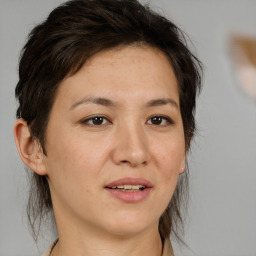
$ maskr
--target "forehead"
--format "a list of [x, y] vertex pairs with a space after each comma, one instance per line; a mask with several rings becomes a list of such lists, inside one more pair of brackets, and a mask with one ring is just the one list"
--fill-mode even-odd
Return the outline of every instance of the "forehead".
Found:
[[126, 46], [104, 51], [98, 53], [89, 58], [81, 69], [75, 74], [63, 80], [57, 94], [56, 100], [65, 98], [71, 101], [77, 100], [77, 97], [88, 94], [90, 96], [94, 96], [113, 97], [122, 100], [123, 98], [134, 99], [138, 96], [139, 98], [143, 94], [145, 98], [152, 98], [153, 96], [161, 98], [167, 96], [176, 97], [178, 102], [178, 87], [176, 78], [169, 60], [165, 54], [161, 51], [159, 49], [148, 46]]

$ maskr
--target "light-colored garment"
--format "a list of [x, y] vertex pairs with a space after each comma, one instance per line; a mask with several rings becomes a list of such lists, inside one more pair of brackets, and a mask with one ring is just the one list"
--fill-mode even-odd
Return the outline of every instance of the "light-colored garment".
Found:
[[[164, 243], [163, 253], [162, 256], [174, 256], [171, 244], [169, 240], [167, 238]], [[58, 240], [56, 240], [42, 256], [49, 256], [53, 248], [56, 244]]]

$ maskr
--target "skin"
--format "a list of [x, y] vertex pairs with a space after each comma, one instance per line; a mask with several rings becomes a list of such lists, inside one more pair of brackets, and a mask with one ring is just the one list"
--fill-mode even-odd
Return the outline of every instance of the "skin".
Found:
[[[101, 52], [91, 57], [77, 73], [63, 80], [59, 88], [50, 116], [46, 132], [46, 148], [47, 156], [43, 154], [39, 143], [31, 137], [25, 121], [21, 119], [17, 120], [14, 130], [17, 147], [20, 155], [25, 164], [40, 175], [47, 175], [50, 187], [54, 210], [59, 236], [59, 241], [52, 254], [65, 256], [70, 255], [83, 256], [97, 255], [104, 256], [109, 255], [114, 256], [161, 255], [162, 246], [158, 230], [159, 218], [166, 208], [174, 192], [179, 175], [185, 170], [185, 145], [183, 125], [179, 105], [179, 98], [177, 81], [170, 63], [167, 58], [160, 50], [146, 46], [129, 46]], [[105, 188], [107, 184], [123, 177], [144, 178], [153, 183], [153, 188], [147, 198], [139, 202], [133, 203], [127, 203], [113, 197]], [[103, 102], [90, 100], [101, 97], [110, 100], [111, 105], [107, 105]], [[96, 125], [94, 116], [103, 117]], [[169, 103], [163, 100], [169, 99]], [[157, 117], [157, 121], [151, 117]]]

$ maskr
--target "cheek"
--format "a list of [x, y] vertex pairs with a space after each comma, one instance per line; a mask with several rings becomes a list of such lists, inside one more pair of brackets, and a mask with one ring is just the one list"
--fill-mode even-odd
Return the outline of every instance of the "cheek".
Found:
[[104, 157], [102, 152], [104, 152], [102, 149], [103, 145], [100, 145], [92, 141], [88, 137], [84, 138], [68, 131], [69, 136], [62, 137], [64, 136], [55, 137], [52, 141], [55, 142], [49, 145], [49, 154], [51, 164], [56, 165], [57, 169], [61, 168], [62, 170], [76, 172], [82, 171], [83, 172], [89, 172], [94, 169], [95, 169], [95, 165], [100, 164], [100, 159]]
[[49, 144], [47, 155], [47, 166], [49, 179], [54, 187], [56, 188], [56, 191], [62, 191], [71, 196], [79, 195], [84, 193], [88, 194], [93, 194], [93, 188], [91, 184], [97, 184], [95, 181], [98, 179], [100, 170], [101, 160], [98, 152], [102, 152], [99, 148], [91, 145], [90, 140], [85, 141], [85, 140], [81, 138], [77, 138], [73, 136], [65, 137], [65, 139], [59, 138], [56, 136], [52, 145]]
[[154, 144], [155, 145], [154, 149], [155, 161], [157, 165], [158, 169], [157, 178], [161, 188], [160, 189], [162, 194], [166, 194], [167, 201], [169, 200], [173, 193], [177, 184], [179, 174], [185, 160], [185, 144], [183, 136], [173, 136], [165, 140], [162, 140], [162, 143]]
[[163, 140], [159, 143], [155, 142], [154, 144], [152, 143], [154, 147], [152, 150], [155, 157], [155, 160], [159, 166], [161, 170], [165, 172], [170, 175], [174, 170], [179, 171], [181, 166], [184, 161], [185, 157], [185, 143], [182, 135], [178, 137], [175, 137]]
[[55, 146], [52, 145], [51, 152], [49, 149], [49, 156], [47, 160], [49, 181], [52, 195], [56, 207], [61, 209], [64, 205], [73, 212], [74, 209], [84, 209], [84, 211], [91, 211], [86, 207], [96, 200], [97, 183], [99, 186], [100, 184], [96, 182], [99, 180], [99, 169], [100, 164], [98, 160], [97, 155], [93, 147], [90, 145], [83, 143], [83, 140], [79, 140], [72, 138], [66, 138], [63, 140], [55, 140]]

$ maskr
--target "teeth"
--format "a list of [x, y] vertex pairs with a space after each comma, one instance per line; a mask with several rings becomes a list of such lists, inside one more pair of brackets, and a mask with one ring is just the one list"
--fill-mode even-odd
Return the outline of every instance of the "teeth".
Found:
[[132, 190], [142, 190], [146, 187], [142, 185], [118, 185], [120, 186], [115, 186], [111, 188], [113, 189], [117, 189]]

